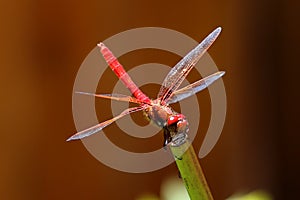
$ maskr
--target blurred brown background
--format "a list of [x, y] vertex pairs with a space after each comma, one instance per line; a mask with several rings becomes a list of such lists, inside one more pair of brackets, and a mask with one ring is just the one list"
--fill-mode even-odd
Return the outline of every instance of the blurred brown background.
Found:
[[[130, 174], [114, 170], [100, 163], [87, 152], [81, 142], [66, 143], [65, 139], [76, 131], [72, 116], [72, 89], [76, 74], [83, 60], [96, 43], [118, 33], [132, 28], [152, 26], [169, 28], [183, 33], [199, 41], [217, 26], [223, 26], [223, 32], [209, 52], [219, 67], [227, 72], [223, 80], [226, 86], [228, 106], [227, 120], [221, 138], [211, 153], [201, 161], [204, 170], [215, 199], [223, 199], [234, 193], [262, 189], [268, 191], [277, 199], [296, 199], [299, 180], [299, 131], [297, 123], [299, 96], [298, 82], [299, 64], [297, 57], [299, 53], [299, 5], [294, 5], [294, 1], [194, 1], [100, 1], [47, 1], [26, 0], [22, 1], [1, 1], [0, 9], [1, 31], [1, 92], [0, 199], [132, 199], [144, 193], [151, 193], [159, 195], [161, 182], [168, 176], [178, 174], [174, 164], [158, 171], [144, 174]], [[151, 62], [151, 52], [133, 54], [121, 58], [125, 66], [134, 67], [133, 61], [138, 58], [138, 64]], [[176, 63], [179, 58], [175, 57], [170, 60], [162, 56], [153, 60], [171, 65]], [[198, 152], [203, 138], [201, 128], [194, 144]], [[207, 97], [208, 93], [204, 92], [197, 98]], [[136, 143], [128, 144], [134, 150]], [[108, 112], [101, 120], [111, 116]], [[114, 77], [113, 73], [107, 73], [108, 77]], [[209, 110], [209, 104], [204, 109]]]

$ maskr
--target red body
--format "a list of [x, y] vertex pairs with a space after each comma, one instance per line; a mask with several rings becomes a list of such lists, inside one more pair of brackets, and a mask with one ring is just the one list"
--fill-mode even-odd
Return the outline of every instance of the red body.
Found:
[[188, 127], [188, 122], [186, 118], [183, 114], [176, 113], [168, 104], [175, 103], [192, 95], [206, 88], [213, 82], [223, 76], [224, 72], [217, 72], [207, 77], [193, 83], [183, 88], [177, 89], [200, 58], [219, 35], [221, 28], [217, 28], [210, 34], [198, 45], [191, 51], [178, 63], [171, 70], [163, 82], [157, 98], [158, 99], [152, 100], [141, 91], [126, 72], [123, 67], [109, 49], [102, 43], [98, 44], [101, 52], [104, 58], [110, 67], [117, 76], [130, 91], [134, 97], [118, 94], [94, 94], [83, 92], [78, 93], [114, 100], [131, 102], [139, 105], [137, 107], [129, 108], [113, 118], [77, 133], [68, 139], [69, 140], [81, 139], [98, 132], [115, 121], [131, 113], [139, 111], [144, 111], [149, 119], [164, 129], [164, 145], [171, 143], [174, 145], [179, 145], [184, 142], [187, 137]]
[[102, 43], [101, 42], [98, 46], [100, 47], [100, 50], [104, 58], [110, 67], [118, 77], [130, 91], [137, 99], [144, 103], [150, 104], [151, 100], [141, 91], [126, 72], [123, 67], [109, 49]]

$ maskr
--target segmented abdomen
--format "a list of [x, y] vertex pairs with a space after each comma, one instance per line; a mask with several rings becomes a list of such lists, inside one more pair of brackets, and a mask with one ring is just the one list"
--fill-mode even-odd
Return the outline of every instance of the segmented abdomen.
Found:
[[123, 66], [119, 63], [117, 59], [107, 47], [102, 43], [98, 44], [98, 45], [103, 56], [107, 63], [113, 71], [123, 83], [130, 91], [135, 97], [136, 98], [142, 102], [149, 104], [150, 104], [151, 101], [150, 98], [145, 95], [137, 86], [132, 80], [125, 70], [124, 70]]

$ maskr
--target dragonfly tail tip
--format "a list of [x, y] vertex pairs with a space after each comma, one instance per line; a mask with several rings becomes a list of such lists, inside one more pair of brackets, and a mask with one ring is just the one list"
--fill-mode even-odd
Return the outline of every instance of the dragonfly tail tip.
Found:
[[101, 42], [96, 45], [101, 49], [105, 47], [105, 45]]

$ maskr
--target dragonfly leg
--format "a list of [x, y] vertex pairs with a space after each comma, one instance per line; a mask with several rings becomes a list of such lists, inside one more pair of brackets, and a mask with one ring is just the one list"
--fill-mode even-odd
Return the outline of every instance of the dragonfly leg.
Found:
[[172, 141], [172, 138], [169, 131], [165, 128], [163, 129], [164, 131], [164, 141], [163, 146], [166, 150], [166, 146]]

